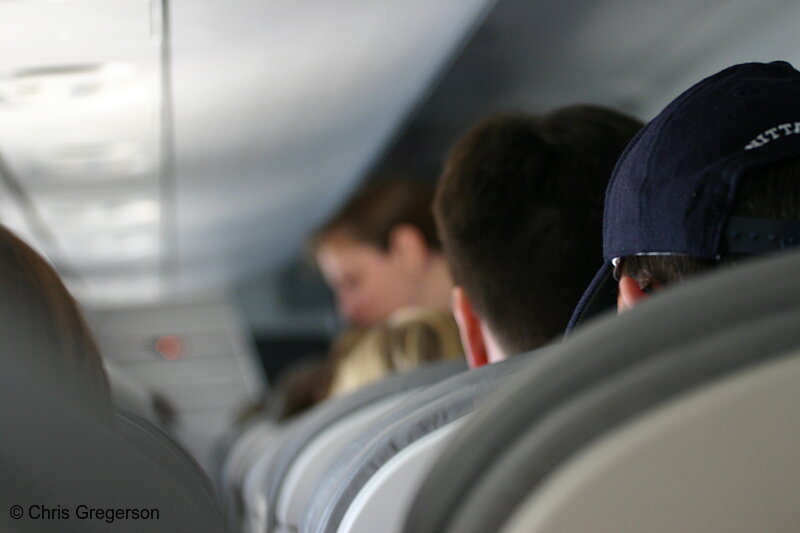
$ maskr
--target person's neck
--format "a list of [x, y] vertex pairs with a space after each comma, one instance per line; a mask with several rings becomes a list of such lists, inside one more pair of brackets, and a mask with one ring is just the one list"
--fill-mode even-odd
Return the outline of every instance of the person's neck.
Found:
[[452, 283], [448, 267], [442, 256], [437, 254], [430, 259], [431, 262], [425, 274], [421, 279], [417, 289], [418, 301], [421, 305], [432, 308], [442, 310], [451, 310], [451, 305]]

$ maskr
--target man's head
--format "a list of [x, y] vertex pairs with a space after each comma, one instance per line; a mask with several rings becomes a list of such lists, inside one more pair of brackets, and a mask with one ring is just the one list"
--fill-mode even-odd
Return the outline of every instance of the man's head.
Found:
[[621, 157], [608, 188], [604, 220], [604, 252], [606, 260], [614, 263], [619, 285], [618, 309], [625, 310], [648, 297], [648, 293], [720, 265], [793, 245], [800, 237], [800, 164], [800, 73], [785, 62], [765, 64], [750, 63], [731, 67], [703, 80], [682, 94], [644, 128]]
[[433, 185], [403, 180], [384, 180], [368, 184], [354, 194], [336, 214], [317, 231], [312, 240], [313, 251], [323, 275], [335, 293], [341, 313], [351, 324], [368, 325], [384, 319], [394, 310], [407, 305], [423, 305], [438, 308], [447, 308], [450, 286], [431, 212]]
[[454, 306], [470, 361], [475, 366], [537, 347], [562, 333], [575, 303], [601, 260], [601, 223], [603, 195], [615, 161], [642, 124], [631, 118], [597, 106], [573, 106], [542, 116], [500, 114], [489, 117], [472, 128], [456, 143], [446, 162], [434, 203], [434, 215], [455, 285]]

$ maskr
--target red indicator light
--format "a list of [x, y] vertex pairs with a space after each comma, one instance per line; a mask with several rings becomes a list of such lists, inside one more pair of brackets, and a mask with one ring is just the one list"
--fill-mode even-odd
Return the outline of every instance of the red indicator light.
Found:
[[176, 335], [163, 335], [156, 340], [155, 349], [164, 359], [171, 361], [180, 360], [183, 356], [183, 343], [181, 338]]

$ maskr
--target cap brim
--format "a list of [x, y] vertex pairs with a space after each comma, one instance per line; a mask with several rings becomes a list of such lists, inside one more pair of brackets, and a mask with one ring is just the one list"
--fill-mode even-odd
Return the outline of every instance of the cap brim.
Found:
[[581, 324], [589, 319], [606, 311], [616, 308], [617, 300], [617, 283], [613, 276], [613, 267], [609, 261], [602, 266], [593, 279], [581, 298], [569, 321], [565, 334], [567, 337], [576, 328]]

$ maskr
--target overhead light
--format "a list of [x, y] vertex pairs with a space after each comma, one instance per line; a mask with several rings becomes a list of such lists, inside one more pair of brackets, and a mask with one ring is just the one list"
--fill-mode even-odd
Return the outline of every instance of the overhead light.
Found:
[[98, 306], [109, 305], [129, 305], [139, 303], [156, 302], [162, 295], [160, 280], [156, 274], [144, 274], [132, 276], [92, 277], [76, 283], [69, 280], [65, 280], [77, 299], [85, 304]]
[[105, 142], [70, 144], [58, 146], [50, 157], [43, 160], [41, 164], [54, 174], [73, 179], [127, 177], [148, 171], [149, 162], [146, 152], [141, 143], [122, 141], [114, 142]]
[[131, 63], [119, 62], [47, 66], [16, 70], [0, 79], [0, 104], [57, 106], [86, 104], [91, 105], [118, 104], [140, 100], [144, 94], [144, 89], [140, 81], [137, 67]]
[[83, 264], [102, 263], [112, 263], [141, 260], [148, 260], [157, 257], [159, 249], [159, 233], [151, 230], [136, 232], [117, 232], [107, 231], [93, 235], [83, 234], [79, 237], [75, 235], [57, 235], [62, 248], [69, 258], [71, 262]]
[[160, 220], [160, 207], [158, 202], [151, 198], [118, 199], [100, 198], [85, 200], [77, 200], [70, 198], [45, 198], [36, 200], [40, 213], [46, 221], [61, 231], [114, 230], [154, 225]]

